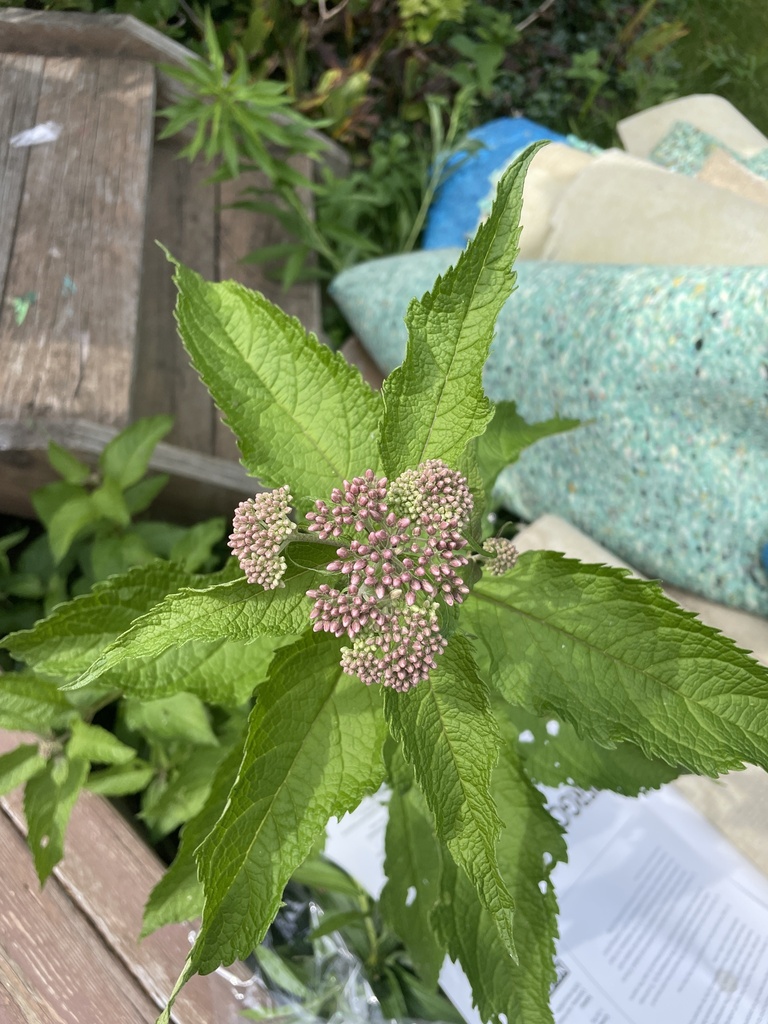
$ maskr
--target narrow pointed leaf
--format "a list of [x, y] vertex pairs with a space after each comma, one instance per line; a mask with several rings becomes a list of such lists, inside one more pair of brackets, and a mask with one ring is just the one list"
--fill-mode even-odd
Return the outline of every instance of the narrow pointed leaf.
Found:
[[294, 495], [323, 495], [342, 480], [378, 465], [377, 426], [380, 409], [380, 397], [364, 382], [358, 370], [306, 332], [297, 319], [288, 316], [262, 296], [234, 282], [210, 283], [177, 263], [175, 277], [179, 292], [176, 313], [180, 334], [195, 367], [237, 437], [245, 466], [267, 486], [278, 487], [288, 483]]
[[63, 727], [75, 713], [75, 709], [53, 683], [39, 677], [33, 672], [19, 672], [0, 674], [0, 728], [11, 730], [31, 731], [43, 736], [49, 735], [54, 727]]
[[331, 816], [339, 816], [357, 806], [363, 796], [376, 790], [384, 777], [382, 746], [386, 732], [378, 692], [343, 674], [338, 664], [340, 645], [323, 634], [309, 633], [295, 644], [278, 652], [251, 716], [248, 737], [240, 771], [224, 813], [196, 855], [206, 896], [202, 926], [192, 954], [194, 968], [204, 974], [249, 953], [263, 938], [280, 905], [283, 889], [293, 870], [303, 862]]
[[97, 725], [87, 724], [78, 718], [73, 721], [71, 735], [67, 745], [67, 754], [69, 758], [86, 760], [92, 763], [123, 765], [136, 758], [136, 749], [122, 742], [107, 730]]
[[44, 770], [30, 779], [25, 788], [24, 801], [24, 811], [28, 826], [27, 840], [41, 885], [43, 885], [63, 855], [65, 830], [79, 793], [86, 779], [89, 766], [86, 760], [57, 756], [50, 759]]
[[444, 857], [441, 879], [441, 898], [432, 917], [453, 958], [459, 960], [470, 981], [475, 1004], [483, 1021], [498, 1022], [502, 1013], [509, 1024], [553, 1024], [549, 1003], [550, 987], [555, 979], [553, 962], [557, 932], [557, 902], [548, 876], [555, 863], [567, 859], [561, 829], [544, 808], [542, 795], [527, 780], [519, 762], [510, 749], [503, 750], [494, 774], [492, 792], [504, 824], [498, 846], [498, 864], [516, 902], [515, 933], [520, 953], [520, 964], [511, 963], [492, 917], [479, 901], [466, 873]]
[[46, 765], [45, 759], [39, 754], [38, 747], [34, 744], [23, 744], [0, 756], [0, 796], [10, 792], [42, 771]]
[[538, 145], [529, 148], [502, 177], [491, 214], [454, 267], [448, 270], [421, 300], [412, 300], [406, 318], [409, 336], [405, 360], [385, 381], [382, 390], [384, 401], [381, 448], [384, 471], [391, 477], [430, 458], [440, 458], [454, 466], [470, 440], [483, 432], [494, 411], [482, 388], [482, 371], [488, 355], [498, 313], [514, 289], [516, 276], [510, 271], [518, 252], [524, 176]]
[[459, 635], [453, 637], [428, 679], [404, 695], [388, 689], [385, 694], [385, 711], [392, 734], [400, 743], [435, 819], [437, 834], [446, 844], [455, 862], [466, 870], [482, 901], [496, 922], [510, 955], [514, 956], [512, 925], [514, 902], [499, 872], [495, 850], [502, 824], [490, 793], [491, 774], [499, 753], [499, 735], [495, 719], [490, 710], [486, 685], [477, 674], [469, 642]]
[[184, 589], [171, 593], [144, 615], [136, 619], [128, 630], [105, 649], [101, 656], [74, 682], [77, 687], [89, 684], [106, 672], [111, 672], [128, 659], [160, 657], [169, 648], [196, 640], [213, 643], [223, 638], [244, 643], [266, 636], [281, 636], [300, 633], [308, 627], [311, 603], [305, 594], [316, 579], [318, 567], [328, 562], [328, 549], [320, 545], [291, 545], [291, 548], [301, 547], [301, 564], [290, 561], [292, 550], [287, 551], [288, 568], [283, 578], [283, 586], [268, 591], [242, 578], [200, 591]]
[[170, 431], [173, 425], [172, 416], [160, 415], [142, 419], [132, 424], [121, 432], [106, 445], [100, 457], [99, 464], [104, 476], [113, 481], [123, 490], [136, 484], [142, 479], [147, 471], [152, 454], [159, 441]]
[[476, 455], [480, 472], [485, 484], [486, 497], [489, 498], [497, 477], [501, 471], [518, 460], [523, 450], [541, 439], [575, 429], [582, 424], [578, 419], [554, 418], [534, 423], [527, 423], [517, 412], [514, 401], [496, 403], [494, 414], [486, 430], [476, 441]]
[[502, 577], [486, 577], [475, 586], [464, 607], [464, 623], [479, 638], [489, 678], [507, 700], [541, 716], [562, 719], [575, 727], [579, 735], [607, 748], [624, 741], [636, 744], [645, 755], [701, 774], [716, 775], [752, 762], [768, 769], [768, 671], [728, 639], [670, 601], [656, 584], [627, 577], [626, 571], [605, 566], [585, 565], [552, 552], [532, 552], [522, 555], [514, 571]]

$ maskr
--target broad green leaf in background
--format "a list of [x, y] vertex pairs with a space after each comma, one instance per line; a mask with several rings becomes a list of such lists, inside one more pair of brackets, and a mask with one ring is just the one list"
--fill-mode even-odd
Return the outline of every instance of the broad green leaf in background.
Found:
[[124, 528], [130, 525], [131, 517], [123, 496], [122, 490], [118, 482], [111, 478], [108, 478], [89, 495], [93, 507], [101, 517], [118, 526]]
[[171, 550], [170, 555], [171, 560], [182, 565], [187, 572], [197, 572], [204, 568], [206, 563], [211, 557], [212, 549], [223, 537], [227, 528], [227, 521], [222, 517], [217, 517], [199, 523], [185, 530], [183, 535]]
[[193, 968], [205, 974], [248, 953], [262, 940], [279, 907], [283, 890], [293, 870], [303, 862], [331, 816], [339, 816], [357, 806], [363, 796], [376, 790], [384, 778], [382, 748], [386, 732], [378, 692], [343, 674], [338, 665], [340, 644], [324, 634], [308, 633], [293, 645], [279, 651], [251, 715], [242, 765], [225, 811], [213, 831], [196, 854], [206, 897], [202, 926], [191, 955]]
[[76, 713], [73, 706], [54, 684], [28, 671], [0, 674], [0, 729], [30, 731], [47, 737], [55, 727], [63, 727]]
[[[77, 681], [76, 686], [84, 686], [129, 659], [157, 657], [171, 647], [195, 640], [214, 642], [222, 637], [246, 643], [266, 635], [277, 636], [300, 633], [308, 627], [310, 604], [305, 592], [317, 578], [317, 569], [328, 561], [328, 548], [321, 545], [293, 544], [286, 553], [288, 567], [282, 581], [285, 585], [269, 592], [242, 579], [200, 591], [184, 589], [173, 593], [135, 621], [127, 631], [105, 649], [101, 655]], [[301, 548], [301, 565], [290, 560], [296, 548]]]
[[59, 755], [51, 758], [43, 771], [36, 775], [27, 782], [24, 795], [24, 811], [28, 827], [27, 841], [32, 854], [38, 876], [42, 886], [62, 857], [65, 830], [79, 793], [86, 779], [89, 767], [87, 761], [82, 759], [70, 759]]
[[207, 747], [203, 749], [193, 749], [188, 756], [175, 767], [167, 783], [153, 800], [143, 802], [140, 817], [149, 828], [155, 840], [167, 835], [190, 819], [195, 817], [202, 809], [210, 793], [214, 775], [225, 753], [220, 747]]
[[499, 311], [514, 289], [516, 279], [511, 269], [518, 252], [524, 176], [540, 144], [531, 147], [503, 174], [491, 214], [459, 259], [421, 300], [412, 300], [406, 318], [409, 337], [404, 363], [392, 372], [382, 386], [384, 409], [381, 430], [381, 448], [384, 471], [392, 477], [426, 460], [437, 457], [455, 466], [469, 441], [484, 431], [494, 411], [483, 390], [482, 377]]
[[170, 431], [173, 425], [173, 417], [162, 415], [142, 419], [131, 425], [122, 431], [106, 445], [99, 459], [99, 466], [104, 477], [113, 481], [123, 490], [139, 483], [146, 474], [152, 454], [159, 441]]
[[158, 474], [146, 478], [126, 489], [124, 493], [125, 504], [130, 514], [134, 517], [147, 509], [166, 486], [170, 478], [165, 474]]
[[48, 448], [48, 458], [51, 465], [68, 484], [81, 485], [85, 483], [91, 475], [90, 467], [78, 459], [69, 451], [54, 441], [50, 441]]
[[211, 726], [207, 709], [201, 700], [192, 694], [180, 692], [172, 696], [148, 701], [126, 700], [122, 706], [123, 720], [128, 729], [153, 739], [162, 744], [179, 741], [199, 746], [217, 746], [219, 742]]
[[167, 649], [157, 656], [128, 659], [100, 677], [101, 686], [141, 700], [155, 700], [182, 692], [187, 692], [210, 704], [234, 707], [244, 704], [264, 679], [276, 649], [296, 638], [290, 635], [286, 637], [262, 636], [249, 643], [224, 639], [213, 641], [192, 641]]
[[422, 981], [428, 986], [435, 987], [447, 948], [437, 940], [429, 918], [438, 897], [441, 858], [429, 810], [417, 786], [396, 783], [389, 802], [389, 813], [387, 826], [385, 871], [387, 882], [380, 898], [380, 908], [386, 922], [402, 940]]
[[46, 766], [46, 760], [39, 752], [36, 744], [23, 744], [0, 756], [0, 795], [5, 795], [44, 770]]
[[392, 734], [400, 743], [435, 819], [438, 838], [445, 842], [456, 863], [465, 869], [472, 881], [484, 906], [490, 911], [510, 955], [515, 956], [512, 928], [514, 902], [499, 872], [495, 849], [502, 824], [490, 793], [491, 774], [498, 756], [500, 739], [496, 722], [490, 708], [486, 684], [478, 677], [469, 641], [456, 634], [427, 679], [405, 695], [388, 689], [384, 697], [385, 712]]
[[[97, 507], [91, 494], [82, 492], [62, 502], [44, 524], [47, 530], [50, 547], [55, 563], [59, 564], [69, 551], [76, 538], [87, 528], [93, 526], [100, 520], [102, 513]], [[36, 492], [33, 498], [33, 504], [37, 510]]]
[[136, 758], [136, 750], [118, 740], [116, 736], [100, 726], [88, 724], [77, 718], [72, 722], [71, 735], [67, 745], [67, 756], [71, 759], [82, 759], [92, 763], [122, 765]]
[[514, 401], [497, 402], [493, 416], [486, 430], [475, 442], [475, 450], [479, 468], [485, 487], [486, 501], [490, 496], [496, 479], [502, 470], [517, 461], [523, 450], [541, 439], [575, 429], [581, 425], [581, 421], [574, 419], [554, 418], [530, 424], [518, 415]]
[[381, 399], [363, 380], [358, 370], [305, 331], [301, 324], [259, 295], [234, 282], [210, 283], [178, 263], [174, 277], [179, 291], [176, 313], [180, 334], [194, 365], [238, 439], [246, 468], [269, 488], [288, 484], [295, 498], [306, 495], [323, 496], [343, 480], [378, 466], [377, 429]]
[[177, 566], [156, 560], [149, 565], [137, 567], [122, 575], [96, 585], [90, 593], [61, 606], [30, 629], [12, 634], [2, 642], [16, 660], [26, 661], [43, 674], [66, 678], [84, 671], [108, 643], [127, 630], [133, 620], [163, 599], [168, 593], [194, 584], [195, 578]]
[[519, 707], [505, 706], [500, 702], [493, 707], [506, 737], [518, 737], [518, 753], [531, 779], [546, 786], [574, 785], [582, 789], [609, 789], [627, 796], [635, 796], [644, 791], [658, 788], [680, 776], [685, 770], [673, 767], [659, 759], [650, 760], [633, 743], [620, 743], [611, 750], [579, 735], [573, 726], [556, 718], [543, 719]]
[[144, 911], [142, 938], [166, 924], [192, 920], [201, 914], [203, 907], [203, 889], [199, 880], [194, 851], [211, 832], [223, 811], [235, 782], [243, 755], [242, 741], [233, 746], [219, 765], [212, 779], [210, 791], [203, 808], [182, 827], [179, 849], [174, 860], [152, 891]]
[[548, 995], [555, 976], [553, 961], [557, 931], [557, 902], [548, 876], [556, 863], [567, 858], [561, 829], [545, 809], [542, 795], [532, 786], [511, 748], [505, 747], [493, 775], [492, 794], [504, 823], [497, 850], [500, 870], [516, 901], [515, 935], [520, 954], [520, 964], [511, 963], [492, 917], [481, 904], [465, 872], [444, 856], [440, 882], [441, 898], [432, 917], [453, 958], [459, 959], [471, 983], [474, 1001], [483, 1020], [498, 1022], [502, 1013], [510, 1024], [553, 1024]]
[[701, 774], [716, 775], [751, 762], [768, 769], [768, 671], [729, 640], [668, 599], [656, 584], [627, 577], [626, 570], [580, 563], [552, 552], [523, 553], [514, 571], [502, 577], [483, 577], [464, 604], [464, 625], [476, 634], [485, 652], [489, 678], [508, 701], [544, 717], [568, 721], [580, 735], [609, 748], [622, 741], [636, 744], [645, 755]]

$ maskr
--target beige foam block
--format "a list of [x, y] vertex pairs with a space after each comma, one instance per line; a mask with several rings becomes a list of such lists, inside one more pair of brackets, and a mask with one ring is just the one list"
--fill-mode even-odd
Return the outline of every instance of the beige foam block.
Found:
[[540, 259], [550, 231], [552, 213], [578, 174], [595, 159], [592, 155], [562, 143], [553, 143], [546, 146], [535, 155], [527, 173], [524, 186], [521, 222], [523, 228], [520, 241], [520, 259]]
[[[737, 847], [768, 875], [768, 773], [751, 765], [744, 771], [731, 773], [716, 780], [692, 776], [683, 777], [674, 783], [675, 787]], [[547, 514], [523, 529], [514, 539], [519, 551], [542, 549], [558, 551], [585, 562], [608, 564], [634, 570], [611, 552], [559, 517]], [[742, 647], [750, 651], [762, 663], [768, 665], [768, 620], [719, 605], [675, 588], [665, 587], [665, 592], [682, 606], [697, 613], [703, 621], [730, 636]]]
[[713, 136], [742, 156], [751, 156], [768, 146], [768, 139], [725, 98], [711, 94], [695, 94], [658, 105], [624, 119], [617, 124], [617, 131], [625, 149], [636, 156], [647, 157], [678, 122], [686, 122]]
[[752, 172], [721, 149], [716, 149], [710, 155], [698, 175], [698, 179], [714, 186], [734, 192], [748, 200], [768, 205], [768, 181]]
[[676, 174], [613, 149], [600, 155], [584, 168], [566, 189], [552, 214], [550, 233], [543, 252], [544, 259], [584, 263], [675, 265], [768, 265], [768, 208], [736, 194], [696, 179]]

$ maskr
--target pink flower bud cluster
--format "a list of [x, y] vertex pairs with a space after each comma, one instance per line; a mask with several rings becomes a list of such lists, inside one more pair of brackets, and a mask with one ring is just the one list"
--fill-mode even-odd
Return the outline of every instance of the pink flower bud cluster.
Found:
[[483, 568], [493, 575], [500, 576], [511, 570], [516, 564], [518, 552], [512, 541], [499, 537], [491, 537], [484, 542], [484, 548], [495, 556], [485, 561]]
[[356, 637], [351, 648], [342, 648], [341, 666], [346, 673], [358, 676], [366, 685], [383, 684], [403, 693], [426, 679], [436, 663], [435, 659], [444, 649], [448, 642], [440, 633], [436, 602], [430, 602], [424, 607], [403, 606], [383, 616], [375, 629], [369, 627]]
[[418, 468], [404, 471], [389, 487], [389, 499], [391, 504], [413, 519], [419, 519], [423, 514], [440, 516], [445, 520], [455, 519], [459, 530], [464, 528], [470, 521], [474, 503], [472, 495], [463, 476], [450, 468], [442, 460], [434, 459], [420, 464]]
[[343, 589], [323, 585], [307, 593], [315, 601], [311, 614], [316, 629], [350, 637], [353, 647], [343, 649], [342, 666], [369, 684], [375, 682], [404, 691], [425, 678], [445, 644], [439, 630], [436, 598], [450, 605], [461, 602], [469, 591], [459, 572], [469, 561], [462, 552], [467, 543], [460, 533], [472, 511], [472, 498], [463, 477], [436, 459], [398, 477], [389, 488], [387, 478], [377, 478], [371, 469], [331, 492], [331, 505], [317, 500], [316, 511], [308, 513], [309, 530], [317, 533], [322, 541], [332, 537], [342, 541], [327, 569], [346, 578]]
[[236, 509], [233, 522], [233, 532], [228, 539], [229, 546], [237, 557], [249, 583], [260, 584], [266, 591], [283, 585], [280, 581], [286, 570], [286, 562], [281, 552], [290, 537], [298, 528], [290, 519], [289, 514], [293, 499], [286, 485], [278, 489], [260, 494], [241, 503]]

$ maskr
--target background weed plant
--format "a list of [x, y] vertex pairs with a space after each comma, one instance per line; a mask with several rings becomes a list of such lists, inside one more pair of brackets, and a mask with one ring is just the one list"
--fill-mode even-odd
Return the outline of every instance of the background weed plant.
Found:
[[[267, 588], [247, 581], [235, 559], [216, 573], [199, 573], [160, 559], [111, 577], [3, 642], [24, 670], [5, 675], [0, 693], [0, 723], [41, 737], [0, 758], [0, 792], [24, 783], [30, 847], [42, 882], [62, 855], [67, 818], [83, 784], [108, 792], [144, 770], [142, 817], [157, 837], [183, 824], [177, 856], [147, 902], [144, 931], [202, 913], [202, 924], [170, 1003], [189, 977], [249, 955], [267, 935], [291, 876], [316, 858], [328, 820], [342, 815], [385, 784], [391, 792], [386, 840], [387, 883], [376, 912], [404, 948], [402, 966], [425, 991], [433, 991], [445, 953], [462, 962], [483, 1020], [548, 1023], [558, 905], [549, 873], [566, 855], [565, 839], [534, 783], [614, 789], [631, 796], [688, 772], [715, 775], [750, 763], [768, 768], [768, 672], [727, 639], [666, 598], [658, 587], [606, 566], [582, 564], [552, 552], [527, 552], [514, 561], [508, 543], [493, 537], [485, 501], [500, 470], [540, 437], [579, 426], [568, 420], [526, 425], [509, 405], [493, 406], [482, 390], [482, 372], [499, 310], [513, 289], [524, 172], [537, 147], [532, 147], [502, 178], [492, 213], [456, 264], [407, 313], [409, 341], [405, 360], [375, 393], [351, 366], [260, 295], [232, 282], [210, 283], [176, 263], [178, 327], [192, 362], [237, 436], [245, 467], [273, 492], [254, 503], [245, 539], [254, 559], [268, 559]], [[119, 699], [120, 721], [112, 733], [93, 720], [93, 710]], [[522, 731], [548, 736], [549, 743], [519, 744]], [[375, 962], [391, 983], [391, 949]], [[370, 923], [370, 908], [360, 908], [355, 924]]]

